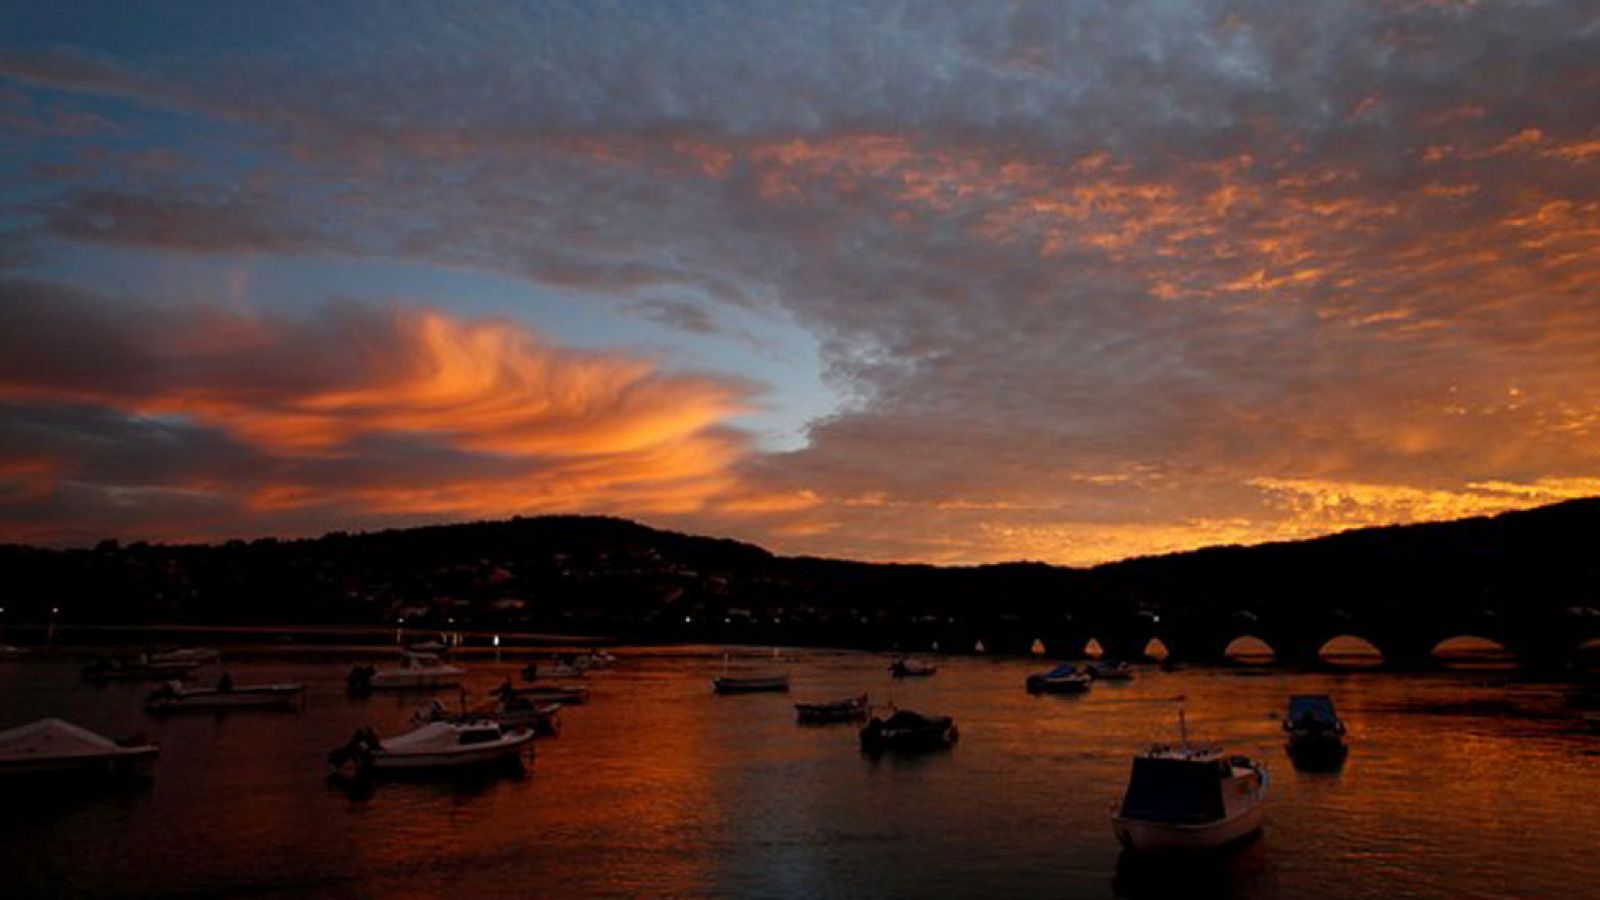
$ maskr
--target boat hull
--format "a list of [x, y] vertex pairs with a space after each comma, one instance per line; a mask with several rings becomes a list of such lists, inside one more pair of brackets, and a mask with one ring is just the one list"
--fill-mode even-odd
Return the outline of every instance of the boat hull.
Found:
[[159, 697], [146, 702], [145, 708], [153, 712], [212, 712], [239, 709], [260, 709], [265, 708], [288, 709], [302, 696], [303, 688], [297, 685], [284, 685], [219, 691], [191, 692], [169, 697]]
[[862, 696], [851, 700], [829, 703], [796, 703], [795, 707], [798, 721], [803, 724], [826, 724], [856, 721], [867, 716], [869, 710], [866, 697]]
[[114, 753], [73, 755], [69, 756], [0, 760], [0, 778], [76, 776], [96, 776], [101, 775], [126, 776], [147, 774], [159, 751], [156, 747], [124, 749]]
[[1029, 693], [1038, 694], [1044, 693], [1055, 694], [1083, 694], [1089, 691], [1091, 682], [1087, 679], [1050, 679], [1037, 676], [1030, 676], [1027, 680], [1027, 689]]
[[771, 692], [787, 692], [789, 688], [789, 681], [786, 676], [781, 678], [755, 679], [721, 678], [713, 679], [713, 691], [718, 694], [737, 694]]
[[455, 770], [492, 765], [518, 760], [533, 737], [532, 730], [507, 736], [504, 740], [495, 743], [443, 750], [414, 752], [393, 752], [385, 750], [373, 754], [370, 764], [371, 769], [383, 772], [443, 770]]
[[1348, 746], [1343, 740], [1336, 737], [1316, 737], [1296, 738], [1292, 737], [1286, 744], [1287, 754], [1297, 769], [1308, 770], [1333, 770], [1342, 767], [1348, 757]]
[[1189, 853], [1215, 850], [1230, 846], [1257, 833], [1261, 829], [1262, 805], [1259, 801], [1227, 819], [1201, 825], [1163, 823], [1117, 817], [1113, 817], [1113, 829], [1119, 843], [1127, 849], [1141, 853]]

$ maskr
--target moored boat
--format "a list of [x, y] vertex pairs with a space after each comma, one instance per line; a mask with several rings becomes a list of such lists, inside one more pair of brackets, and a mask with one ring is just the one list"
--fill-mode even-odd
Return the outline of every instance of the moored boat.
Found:
[[923, 677], [931, 676], [936, 673], [938, 668], [935, 664], [915, 658], [902, 658], [894, 661], [890, 666], [890, 671], [894, 678]]
[[1224, 847], [1256, 833], [1261, 826], [1262, 806], [1269, 788], [1266, 768], [1242, 755], [1227, 755], [1218, 747], [1159, 745], [1134, 758], [1127, 791], [1112, 818], [1114, 834], [1124, 847], [1142, 853], [1201, 851]]
[[193, 663], [198, 666], [218, 662], [221, 657], [220, 652], [212, 648], [189, 647], [169, 647], [149, 651], [145, 657], [150, 664]]
[[154, 662], [142, 655], [134, 658], [97, 658], [82, 667], [81, 674], [85, 680], [98, 683], [113, 681], [162, 681], [182, 678], [205, 664], [199, 661], [177, 660]]
[[1080, 694], [1089, 691], [1092, 680], [1091, 676], [1070, 664], [1062, 664], [1047, 672], [1031, 674], [1026, 679], [1026, 688], [1029, 693]]
[[802, 702], [794, 704], [798, 721], [802, 723], [815, 724], [855, 721], [867, 715], [869, 711], [868, 694], [862, 694], [857, 696], [829, 702]]
[[0, 732], [0, 776], [81, 775], [110, 774], [144, 774], [159, 751], [158, 746], [141, 740], [118, 742], [60, 718], [47, 718]]
[[1095, 680], [1106, 681], [1125, 681], [1132, 680], [1134, 676], [1134, 669], [1125, 661], [1100, 661], [1089, 663], [1086, 667], [1087, 674]]
[[887, 751], [910, 753], [925, 752], [950, 747], [960, 735], [951, 717], [927, 716], [902, 709], [885, 718], [874, 717], [860, 732], [861, 747], [864, 752], [875, 755]]
[[351, 689], [359, 692], [367, 689], [414, 690], [432, 689], [455, 686], [468, 671], [464, 668], [443, 663], [437, 655], [408, 652], [403, 655], [401, 665], [395, 668], [379, 669], [369, 665], [356, 666], [350, 672], [347, 680]]
[[371, 728], [358, 729], [347, 744], [329, 752], [328, 761], [342, 774], [355, 775], [367, 772], [448, 771], [520, 761], [522, 754], [534, 737], [533, 730], [526, 728], [506, 730], [489, 719], [430, 722], [404, 734], [380, 739]]
[[25, 648], [7, 644], [0, 644], [0, 661], [9, 660], [17, 660], [25, 657], [29, 651]]
[[1296, 767], [1303, 769], [1333, 769], [1342, 765], [1348, 754], [1348, 747], [1344, 739], [1346, 727], [1336, 713], [1332, 700], [1327, 695], [1296, 695], [1291, 697], [1288, 713], [1283, 723], [1283, 728], [1287, 735], [1287, 752]]
[[551, 684], [537, 683], [521, 687], [512, 686], [508, 681], [495, 690], [496, 695], [504, 697], [513, 696], [524, 698], [533, 703], [557, 703], [567, 705], [583, 704], [588, 701], [590, 694], [588, 687], [577, 685]]
[[185, 711], [212, 712], [254, 708], [290, 709], [303, 695], [304, 687], [300, 684], [233, 685], [231, 679], [225, 674], [213, 688], [184, 688], [181, 682], [168, 682], [149, 695], [143, 705], [147, 711], [163, 713]]
[[727, 674], [714, 678], [712, 682], [714, 692], [720, 694], [730, 694], [768, 692], [787, 692], [790, 688], [788, 672], [757, 672], [741, 674]]

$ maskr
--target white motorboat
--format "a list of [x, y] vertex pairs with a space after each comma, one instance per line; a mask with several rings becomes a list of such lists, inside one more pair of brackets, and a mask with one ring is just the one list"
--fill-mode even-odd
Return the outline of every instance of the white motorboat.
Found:
[[133, 774], [145, 771], [159, 751], [158, 745], [142, 742], [119, 743], [75, 724], [56, 718], [48, 718], [0, 732], [0, 776], [33, 776], [51, 774]]
[[233, 685], [226, 674], [214, 687], [189, 689], [184, 687], [181, 682], [168, 682], [149, 695], [144, 704], [146, 710], [153, 712], [202, 711], [210, 712], [252, 708], [291, 708], [303, 695], [304, 687], [300, 684]]
[[524, 750], [534, 738], [534, 732], [528, 728], [504, 729], [495, 721], [483, 719], [458, 719], [430, 722], [402, 735], [381, 739], [369, 728], [359, 729], [347, 744], [330, 752], [329, 761], [337, 769], [350, 774], [373, 770], [394, 772], [432, 770], [452, 770], [519, 761]]
[[924, 660], [912, 658], [905, 658], [894, 661], [889, 668], [894, 678], [920, 677], [931, 676], [937, 672], [937, 666]]
[[1192, 747], [1184, 745], [1159, 745], [1134, 758], [1128, 789], [1112, 818], [1114, 834], [1123, 846], [1137, 852], [1152, 853], [1211, 850], [1227, 845], [1258, 832], [1269, 781], [1265, 767], [1241, 755], [1227, 755], [1218, 747]]
[[456, 686], [467, 669], [443, 663], [437, 655], [408, 652], [403, 655], [401, 665], [395, 668], [377, 669], [371, 666], [356, 666], [347, 677], [351, 688], [358, 690], [367, 689], [431, 689]]

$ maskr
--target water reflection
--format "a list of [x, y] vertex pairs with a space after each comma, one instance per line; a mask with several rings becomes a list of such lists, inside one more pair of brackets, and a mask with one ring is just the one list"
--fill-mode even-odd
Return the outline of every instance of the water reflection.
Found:
[[[947, 659], [936, 677], [895, 682], [884, 657], [791, 651], [794, 694], [715, 697], [708, 681], [721, 668], [720, 651], [707, 647], [698, 655], [642, 654], [588, 679], [593, 701], [565, 710], [561, 736], [542, 740], [520, 776], [440, 782], [377, 782], [361, 790], [329, 789], [325, 754], [363, 724], [389, 735], [405, 729], [417, 697], [347, 698], [342, 680], [350, 657], [282, 653], [229, 662], [238, 679], [306, 682], [307, 708], [292, 714], [149, 718], [139, 709], [142, 688], [84, 686], [70, 661], [32, 661], [0, 675], [1, 727], [54, 713], [115, 736], [144, 730], [163, 743], [152, 780], [143, 790], [0, 802], [0, 859], [11, 893], [507, 894], [660, 894], [968, 896], [972, 895], [1306, 897], [1585, 895], [1600, 883], [1592, 836], [1600, 830], [1600, 741], [1582, 722], [1594, 698], [1583, 690], [1468, 674], [1298, 673], [1141, 667], [1132, 683], [1096, 685], [1087, 696], [1029, 696], [1022, 686], [1036, 659]], [[1175, 739], [1177, 698], [1183, 696], [1191, 733], [1268, 763], [1274, 772], [1262, 839], [1220, 859], [1154, 863], [1123, 856], [1108, 823], [1134, 753], [1152, 741]], [[791, 701], [865, 693], [882, 703], [955, 718], [962, 737], [950, 750], [915, 756], [863, 756], [855, 724], [801, 728]], [[1280, 718], [1293, 693], [1330, 693], [1350, 728], [1351, 757], [1340, 773], [1294, 772], [1285, 753]], [[468, 659], [468, 689], [480, 698], [521, 665], [509, 654], [502, 662]]]

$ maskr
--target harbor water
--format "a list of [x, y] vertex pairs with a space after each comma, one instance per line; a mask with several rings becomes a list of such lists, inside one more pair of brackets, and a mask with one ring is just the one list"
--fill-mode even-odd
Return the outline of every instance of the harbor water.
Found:
[[[785, 649], [791, 693], [713, 696], [709, 681], [724, 668], [720, 647], [623, 649], [616, 667], [588, 675], [591, 703], [563, 710], [560, 735], [540, 740], [522, 773], [450, 781], [384, 782], [356, 791], [329, 782], [326, 754], [362, 725], [397, 734], [428, 694], [346, 695], [344, 676], [358, 651], [225, 648], [225, 666], [237, 684], [294, 681], [308, 685], [301, 709], [151, 717], [139, 703], [152, 685], [89, 685], [78, 678], [79, 657], [65, 654], [0, 664], [0, 728], [57, 715], [113, 737], [142, 732], [162, 745], [151, 779], [139, 786], [11, 788], [0, 806], [0, 866], [7, 896], [109, 895], [398, 896], [859, 896], [1484, 898], [1600, 896], [1600, 736], [1586, 730], [1576, 687], [1518, 680], [1509, 672], [1353, 673], [1140, 668], [1130, 683], [1097, 683], [1086, 696], [1029, 696], [1022, 683], [1039, 661], [943, 658], [934, 677], [893, 681], [884, 655]], [[1224, 855], [1175, 862], [1130, 857], [1117, 846], [1108, 823], [1134, 754], [1152, 742], [1176, 740], [1180, 704], [1192, 736], [1265, 761], [1272, 776], [1261, 838]], [[862, 756], [854, 726], [797, 726], [791, 703], [864, 693], [877, 703], [955, 718], [962, 737], [951, 750], [912, 758]], [[1341, 772], [1296, 773], [1285, 754], [1279, 722], [1291, 693], [1330, 693], [1350, 727], [1351, 756]], [[459, 656], [473, 699], [519, 671], [525, 657]], [[764, 653], [746, 665], [774, 666]], [[456, 690], [436, 694], [454, 706]]]

